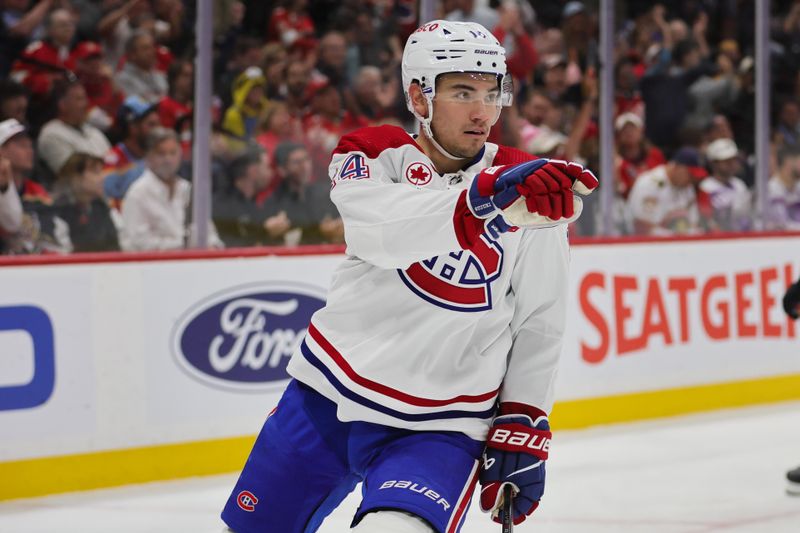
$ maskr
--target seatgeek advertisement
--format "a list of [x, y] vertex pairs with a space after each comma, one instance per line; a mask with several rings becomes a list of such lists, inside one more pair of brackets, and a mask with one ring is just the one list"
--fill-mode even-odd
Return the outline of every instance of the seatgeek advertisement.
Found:
[[[304, 336], [311, 315], [323, 305], [331, 277], [344, 254], [223, 257], [73, 264], [3, 266], [0, 281], [0, 463], [5, 461], [217, 439], [255, 434], [287, 384], [286, 363]], [[556, 391], [556, 403], [629, 394], [800, 374], [797, 324], [787, 320], [779, 304], [786, 286], [800, 275], [799, 236], [773, 236], [754, 238], [576, 245], [572, 247], [567, 329]]]

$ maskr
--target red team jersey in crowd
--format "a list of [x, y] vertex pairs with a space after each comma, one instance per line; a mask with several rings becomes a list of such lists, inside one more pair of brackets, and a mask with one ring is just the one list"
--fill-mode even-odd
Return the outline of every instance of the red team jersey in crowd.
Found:
[[191, 105], [187, 105], [177, 101], [170, 96], [166, 96], [159, 101], [158, 108], [158, 113], [161, 124], [167, 128], [174, 129], [178, 121], [179, 120], [192, 114], [192, 109]]
[[46, 40], [31, 42], [12, 66], [11, 78], [26, 86], [34, 95], [46, 95], [51, 89], [53, 80], [63, 77], [70, 65], [69, 49], [61, 49]]
[[658, 148], [650, 147], [644, 157], [638, 161], [634, 161], [626, 159], [621, 160], [618, 167], [618, 174], [620, 178], [620, 182], [618, 186], [619, 191], [623, 198], [627, 198], [631, 188], [640, 174], [666, 163], [666, 160], [662, 152]]
[[553, 386], [565, 322], [568, 257], [566, 226], [504, 233], [494, 237], [484, 231], [485, 222], [472, 216], [466, 205], [466, 191], [475, 174], [488, 167], [533, 159], [519, 150], [488, 143], [465, 170], [439, 176], [432, 162], [409, 134], [393, 125], [361, 129], [340, 139], [328, 171], [334, 186], [330, 194], [344, 221], [348, 257], [333, 275], [326, 306], [313, 316], [306, 338], [289, 363], [289, 373], [336, 403], [341, 421], [359, 420], [414, 430], [458, 431], [483, 442], [498, 399], [550, 411], [553, 400]]

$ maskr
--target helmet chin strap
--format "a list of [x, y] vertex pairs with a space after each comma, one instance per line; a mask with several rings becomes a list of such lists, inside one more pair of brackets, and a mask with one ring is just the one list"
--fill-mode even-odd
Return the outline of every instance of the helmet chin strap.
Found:
[[465, 158], [455, 156], [451, 154], [440, 145], [435, 139], [432, 131], [431, 124], [433, 112], [433, 99], [426, 95], [426, 99], [428, 103], [428, 117], [424, 118], [415, 111], [414, 114], [421, 124], [427, 138], [440, 153], [449, 159], [459, 161]]

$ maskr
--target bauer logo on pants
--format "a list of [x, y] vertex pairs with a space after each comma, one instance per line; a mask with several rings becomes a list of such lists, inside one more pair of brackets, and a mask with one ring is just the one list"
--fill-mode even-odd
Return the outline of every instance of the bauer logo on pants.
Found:
[[239, 507], [243, 510], [247, 512], [253, 512], [258, 502], [258, 498], [252, 493], [248, 491], [241, 491], [237, 496], [237, 503]]
[[325, 291], [316, 287], [288, 282], [261, 284], [235, 287], [195, 304], [178, 321], [172, 337], [172, 349], [179, 366], [191, 376], [209, 385], [221, 388], [243, 390], [265, 390], [284, 385], [289, 376], [286, 370], [289, 359], [303, 339], [312, 314], [325, 305]]
[[26, 305], [0, 307], [0, 411], [26, 409], [43, 405], [51, 396], [55, 387], [55, 355], [53, 325], [47, 313], [39, 307]]

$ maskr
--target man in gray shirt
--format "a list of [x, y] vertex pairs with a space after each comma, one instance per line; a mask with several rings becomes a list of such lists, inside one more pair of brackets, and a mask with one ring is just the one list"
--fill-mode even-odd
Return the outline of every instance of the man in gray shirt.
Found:
[[152, 34], [145, 30], [138, 30], [131, 35], [126, 44], [126, 52], [127, 60], [123, 68], [115, 77], [117, 87], [123, 91], [126, 96], [137, 96], [148, 103], [156, 103], [163, 97], [167, 95], [168, 85], [165, 74], [157, 70], [156, 65], [157, 61], [156, 44]]

